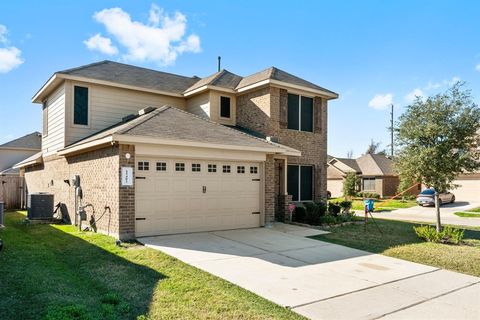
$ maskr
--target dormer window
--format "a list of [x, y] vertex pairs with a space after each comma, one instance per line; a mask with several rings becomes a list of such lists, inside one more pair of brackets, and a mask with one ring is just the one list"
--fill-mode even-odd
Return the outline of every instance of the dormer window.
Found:
[[88, 87], [74, 86], [74, 99], [73, 108], [74, 106], [73, 115], [73, 125], [81, 125], [88, 126]]
[[221, 96], [220, 99], [220, 117], [225, 118], [230, 118], [231, 116], [231, 98], [229, 97]]
[[288, 96], [288, 129], [309, 132], [313, 132], [313, 98], [289, 93]]

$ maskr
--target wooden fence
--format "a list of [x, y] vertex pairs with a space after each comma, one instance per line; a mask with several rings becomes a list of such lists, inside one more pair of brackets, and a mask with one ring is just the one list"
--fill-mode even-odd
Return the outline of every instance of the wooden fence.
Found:
[[25, 191], [24, 187], [25, 185], [23, 176], [13, 175], [4, 175], [0, 177], [0, 201], [4, 203], [6, 209], [20, 209], [25, 207], [24, 205], [26, 201], [25, 195]]

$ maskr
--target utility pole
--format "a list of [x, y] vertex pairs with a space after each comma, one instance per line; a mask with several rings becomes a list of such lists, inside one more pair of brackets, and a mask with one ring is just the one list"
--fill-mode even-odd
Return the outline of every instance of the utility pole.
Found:
[[390, 128], [391, 134], [391, 156], [393, 159], [394, 153], [394, 106], [392, 103], [391, 108], [391, 114], [390, 112], [391, 118], [391, 124]]

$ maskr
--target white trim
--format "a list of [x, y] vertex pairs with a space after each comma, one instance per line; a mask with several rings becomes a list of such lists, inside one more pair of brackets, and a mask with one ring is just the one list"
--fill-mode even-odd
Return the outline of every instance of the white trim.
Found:
[[318, 95], [324, 96], [329, 98], [334, 99], [338, 98], [338, 94], [326, 91], [311, 88], [299, 85], [297, 85], [277, 80], [273, 79], [267, 79], [249, 85], [247, 86], [236, 89], [237, 92], [243, 92], [269, 84], [278, 86], [283, 87], [289, 89], [294, 89], [304, 91]]
[[236, 93], [236, 91], [232, 89], [225, 88], [212, 85], [205, 85], [198, 88], [194, 89], [190, 91], [186, 91], [183, 93], [183, 97], [186, 97], [194, 95], [201, 92], [209, 90], [213, 90], [222, 92], [231, 93]]
[[236, 150], [253, 151], [269, 153], [282, 153], [290, 151], [284, 148], [276, 147], [272, 148], [262, 147], [234, 146], [236, 145], [206, 143], [182, 140], [166, 139], [151, 137], [140, 136], [119, 134], [113, 134], [112, 137], [113, 141], [116, 141], [122, 143], [138, 143], [155, 144], [166, 145], [183, 146], [196, 147], [218, 149]]
[[32, 98], [31, 101], [33, 103], [37, 103], [42, 101], [38, 101], [38, 100], [41, 95], [53, 82], [57, 80], [58, 77], [57, 74], [53, 74], [47, 81], [37, 92]]
[[65, 155], [80, 151], [89, 148], [95, 147], [104, 144], [112, 143], [113, 141], [112, 136], [107, 136], [107, 137], [100, 139], [84, 143], [79, 145], [75, 145], [70, 147], [67, 147], [58, 151], [57, 152], [58, 155]]

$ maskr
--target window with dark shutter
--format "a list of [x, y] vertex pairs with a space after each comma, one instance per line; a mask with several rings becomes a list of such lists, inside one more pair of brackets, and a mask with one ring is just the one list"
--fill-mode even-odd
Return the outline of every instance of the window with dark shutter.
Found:
[[313, 132], [313, 98], [305, 97], [302, 96], [301, 99], [301, 131], [312, 132]]
[[78, 86], [74, 86], [74, 118], [73, 123], [76, 125], [88, 125], [88, 88]]
[[220, 98], [220, 116], [224, 118], [230, 118], [231, 116], [231, 101], [230, 97], [226, 97], [222, 96]]

